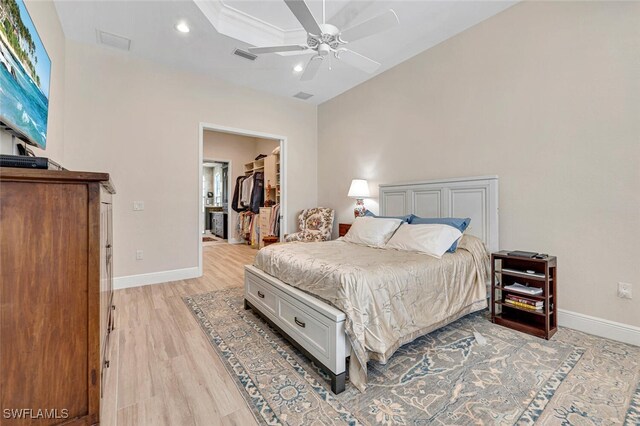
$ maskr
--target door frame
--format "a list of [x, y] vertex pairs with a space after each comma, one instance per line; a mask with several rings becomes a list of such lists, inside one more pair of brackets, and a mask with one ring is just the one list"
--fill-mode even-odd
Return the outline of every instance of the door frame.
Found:
[[[204, 131], [212, 131], [279, 141], [280, 151], [280, 160], [281, 198], [280, 200], [281, 242], [288, 227], [287, 203], [288, 197], [288, 180], [287, 167], [288, 163], [287, 140], [286, 136], [220, 125], [213, 123], [199, 122], [198, 181], [196, 187], [198, 190], [198, 223], [196, 230], [198, 249], [198, 276], [202, 276], [203, 272], [203, 251], [201, 231], [204, 225], [204, 215], [201, 214], [203, 208], [202, 191], [202, 174], [204, 135]], [[228, 179], [232, 179], [231, 167]], [[231, 229], [228, 229], [228, 234], [231, 238]], [[233, 186], [233, 184], [229, 186], [230, 191]]]

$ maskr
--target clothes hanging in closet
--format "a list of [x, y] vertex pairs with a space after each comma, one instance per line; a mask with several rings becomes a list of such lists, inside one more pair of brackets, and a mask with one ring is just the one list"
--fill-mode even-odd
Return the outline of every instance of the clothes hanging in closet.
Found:
[[239, 203], [240, 201], [241, 195], [242, 183], [245, 179], [247, 177], [243, 176], [239, 176], [236, 180], [236, 181], [232, 202], [232, 209], [237, 212], [241, 212], [245, 210]]
[[250, 207], [252, 196], [253, 189], [254, 185], [254, 177], [255, 173], [248, 176], [243, 180], [241, 187], [240, 206], [246, 208]]
[[252, 228], [253, 223], [255, 220], [256, 216], [253, 212], [245, 211], [240, 213], [239, 212], [238, 220], [235, 231], [235, 235], [236, 239], [240, 241], [244, 240], [250, 242], [251, 238]]
[[268, 233], [268, 235], [272, 235], [279, 236], [279, 222], [280, 218], [279, 216], [280, 204], [277, 204], [271, 207], [271, 216], [270, 225]]
[[255, 172], [253, 175], [253, 181], [249, 207], [251, 211], [257, 214], [259, 211], [260, 207], [264, 205], [264, 172]]

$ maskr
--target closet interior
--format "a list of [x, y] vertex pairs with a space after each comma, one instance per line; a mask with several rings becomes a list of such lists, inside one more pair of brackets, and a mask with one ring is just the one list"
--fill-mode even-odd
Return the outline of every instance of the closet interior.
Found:
[[[225, 176], [228, 181], [228, 200], [224, 204], [222, 217], [226, 231], [224, 235], [226, 242], [247, 244], [256, 249], [280, 240], [280, 205], [282, 197], [280, 141], [206, 130], [203, 139], [203, 158], [210, 162], [227, 164]], [[218, 236], [218, 228], [212, 214], [212, 218], [208, 224], [212, 236]], [[215, 190], [213, 203], [217, 204]], [[205, 246], [213, 243], [202, 241]]]
[[[236, 230], [236, 239], [241, 240], [253, 247], [261, 248], [271, 243], [278, 241], [280, 237], [280, 199], [281, 195], [280, 172], [280, 147], [278, 146], [269, 154], [259, 154], [254, 160], [244, 164], [244, 175], [237, 178], [232, 208], [239, 213], [239, 219]], [[237, 203], [235, 196], [238, 192]]]

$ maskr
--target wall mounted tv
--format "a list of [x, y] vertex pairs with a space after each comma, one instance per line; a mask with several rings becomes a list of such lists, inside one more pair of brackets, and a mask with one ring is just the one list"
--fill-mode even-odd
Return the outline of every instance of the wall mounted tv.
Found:
[[45, 149], [46, 145], [51, 62], [26, 8], [23, 0], [0, 0], [0, 129], [7, 131], [29, 144]]

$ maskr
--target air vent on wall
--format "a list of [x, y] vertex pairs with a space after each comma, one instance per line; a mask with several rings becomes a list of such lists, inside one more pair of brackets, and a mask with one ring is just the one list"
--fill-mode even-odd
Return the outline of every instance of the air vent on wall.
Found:
[[257, 55], [255, 55], [246, 51], [239, 49], [235, 49], [233, 52], [234, 55], [241, 57], [248, 60], [254, 61], [257, 57]]
[[304, 100], [306, 100], [313, 96], [313, 95], [308, 93], [302, 92], [298, 92], [297, 94], [293, 95], [293, 97]]
[[131, 40], [127, 38], [100, 30], [96, 30], [97, 39], [98, 43], [106, 45], [115, 48], [128, 51], [130, 50]]

